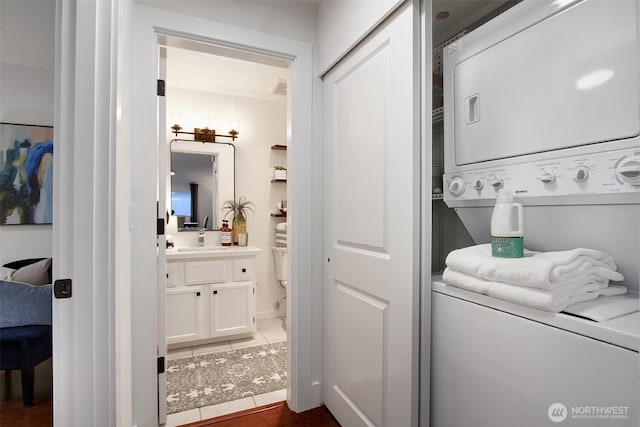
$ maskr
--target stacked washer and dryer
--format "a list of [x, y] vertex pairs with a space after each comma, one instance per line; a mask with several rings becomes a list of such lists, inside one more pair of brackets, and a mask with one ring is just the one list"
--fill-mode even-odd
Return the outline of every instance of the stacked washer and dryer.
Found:
[[640, 55], [639, 7], [637, 0], [526, 0], [448, 46], [444, 52], [444, 87], [445, 93], [444, 200], [457, 214], [476, 244], [490, 241], [490, 218], [498, 189], [508, 189], [524, 207], [525, 247], [537, 251], [557, 251], [578, 248], [593, 248], [612, 255], [629, 291], [626, 296], [602, 297], [561, 313], [548, 313], [446, 285], [436, 275], [432, 282], [431, 422], [433, 426], [477, 427], [566, 425], [637, 426], [639, 421], [640, 382], [638, 293], [640, 276]]

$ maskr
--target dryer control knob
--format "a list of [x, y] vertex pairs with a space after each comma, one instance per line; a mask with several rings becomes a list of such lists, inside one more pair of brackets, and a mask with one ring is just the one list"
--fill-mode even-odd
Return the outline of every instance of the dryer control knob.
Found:
[[587, 180], [589, 176], [589, 168], [585, 166], [579, 166], [575, 168], [574, 168], [572, 172], [572, 174], [574, 181], [579, 182], [583, 182]]
[[484, 181], [481, 179], [479, 178], [475, 180], [473, 184], [473, 188], [477, 190], [481, 190], [482, 189], [484, 185]]
[[549, 185], [555, 182], [555, 176], [554, 174], [549, 172], [546, 172], [542, 174], [538, 179], [545, 184]]
[[617, 164], [616, 169], [616, 175], [620, 181], [628, 183], [632, 185], [640, 185], [640, 155], [634, 155], [623, 159]]
[[457, 197], [463, 194], [465, 190], [465, 183], [463, 179], [459, 177], [454, 177], [449, 184], [448, 189], [451, 194], [456, 197]]
[[489, 180], [490, 185], [493, 186], [496, 191], [502, 187], [504, 182], [503, 179], [499, 178], [494, 178]]

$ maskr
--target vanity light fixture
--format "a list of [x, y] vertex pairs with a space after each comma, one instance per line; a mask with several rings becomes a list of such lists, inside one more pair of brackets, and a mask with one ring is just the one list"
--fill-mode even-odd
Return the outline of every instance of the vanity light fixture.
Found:
[[212, 130], [208, 128], [194, 128], [193, 132], [182, 131], [182, 127], [178, 124], [174, 124], [171, 128], [176, 136], [179, 134], [183, 134], [194, 135], [194, 139], [195, 141], [215, 143], [220, 141], [216, 141], [216, 138], [220, 137], [227, 138], [231, 138], [233, 142], [238, 136], [239, 132], [235, 129], [231, 129], [227, 134], [217, 134], [215, 130]]

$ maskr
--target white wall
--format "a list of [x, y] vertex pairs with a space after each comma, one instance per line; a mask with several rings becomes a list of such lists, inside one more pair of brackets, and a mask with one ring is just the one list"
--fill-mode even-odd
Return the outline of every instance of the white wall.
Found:
[[[53, 126], [54, 78], [54, 50], [55, 2], [51, 0], [34, 0], [30, 1], [10, 0], [1, 0], [0, 5], [0, 93], [0, 122], [42, 125]], [[50, 257], [52, 253], [52, 227], [48, 225], [0, 226], [0, 264], [18, 259], [32, 257]]]
[[[228, 132], [228, 125], [233, 118], [240, 124], [239, 137], [235, 142], [236, 148], [236, 198], [243, 196], [256, 203], [255, 215], [247, 217], [247, 228], [249, 235], [249, 244], [264, 250], [257, 257], [257, 306], [258, 318], [272, 317], [284, 314], [284, 305], [279, 312], [275, 310], [275, 303], [285, 294], [276, 279], [274, 258], [271, 251], [274, 241], [273, 230], [279, 219], [271, 217], [271, 213], [276, 211], [276, 203], [281, 200], [286, 200], [286, 184], [270, 182], [273, 176], [273, 165], [286, 165], [286, 151], [270, 150], [271, 145], [286, 144], [286, 100], [283, 96], [270, 101], [185, 89], [168, 86], [166, 94], [167, 106], [167, 123], [174, 123], [174, 117], [180, 117], [185, 131], [192, 131], [192, 127], [208, 127], [222, 133]], [[211, 123], [197, 123], [198, 117], [211, 117]]]
[[191, 0], [135, 0], [136, 3], [206, 19], [210, 19], [224, 24], [289, 38], [309, 43], [315, 42], [316, 5], [316, 1], [248, 0], [239, 1], [235, 0], [219, 0], [213, 1]]

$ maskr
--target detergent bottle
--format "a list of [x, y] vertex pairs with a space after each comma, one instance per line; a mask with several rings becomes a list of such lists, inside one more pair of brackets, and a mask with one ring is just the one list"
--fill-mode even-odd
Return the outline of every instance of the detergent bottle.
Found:
[[523, 208], [521, 204], [513, 202], [513, 198], [509, 190], [504, 189], [500, 189], [497, 197], [496, 202], [491, 218], [491, 240], [492, 256], [504, 258], [521, 258], [524, 256], [523, 241]]

